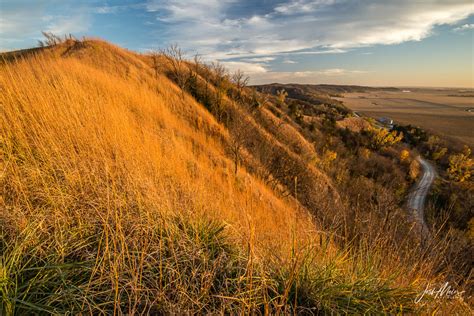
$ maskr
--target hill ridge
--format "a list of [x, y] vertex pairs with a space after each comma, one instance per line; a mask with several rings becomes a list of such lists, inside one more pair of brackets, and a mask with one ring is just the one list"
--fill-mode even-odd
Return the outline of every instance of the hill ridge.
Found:
[[[263, 93], [238, 84], [220, 65], [178, 60], [164, 52], [157, 54], [138, 54], [97, 39], [68, 40], [46, 48], [0, 54], [1, 105], [0, 120], [0, 233], [2, 313], [143, 313], [154, 314], [179, 313], [317, 313], [321, 314], [417, 312], [422, 308], [414, 303], [421, 280], [433, 282], [441, 280], [434, 263], [420, 261], [423, 250], [406, 224], [394, 187], [403, 182], [409, 166], [398, 167], [399, 148], [364, 150], [373, 145], [373, 129], [354, 133], [335, 124], [351, 117], [346, 107], [324, 95], [312, 93], [304, 101]], [[373, 174], [364, 173], [366, 166], [372, 166]]]

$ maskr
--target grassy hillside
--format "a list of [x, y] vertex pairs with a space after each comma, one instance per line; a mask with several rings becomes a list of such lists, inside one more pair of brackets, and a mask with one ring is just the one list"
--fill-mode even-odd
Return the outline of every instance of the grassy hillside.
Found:
[[[173, 62], [165, 56], [140, 55], [99, 40], [69, 40], [53, 46], [2, 55], [0, 67], [0, 273], [1, 313], [6, 315], [83, 313], [99, 314], [166, 313], [282, 313], [325, 314], [397, 313], [437, 309], [429, 300], [417, 305], [413, 300], [426, 283], [444, 280], [445, 267], [440, 273], [434, 252], [418, 256], [423, 249], [409, 233], [403, 239], [392, 226], [376, 227], [357, 238], [349, 233], [366, 224], [359, 223], [347, 195], [324, 164], [319, 163], [325, 156], [306, 131], [271, 98], [235, 84], [217, 68], [186, 61], [178, 70], [187, 76], [187, 85], [183, 87], [173, 71]], [[466, 310], [468, 305], [452, 301], [443, 305], [443, 310]], [[375, 214], [373, 221], [390, 220]], [[320, 135], [329, 135], [321, 124]], [[403, 221], [403, 215], [396, 215], [393, 220]], [[380, 229], [390, 233], [381, 236]]]

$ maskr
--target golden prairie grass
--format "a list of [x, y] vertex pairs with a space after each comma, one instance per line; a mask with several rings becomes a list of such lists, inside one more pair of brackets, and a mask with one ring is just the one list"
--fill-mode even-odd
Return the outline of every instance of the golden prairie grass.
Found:
[[[174, 87], [168, 82], [158, 83], [160, 91], [167, 91], [166, 95], [161, 96], [132, 82], [108, 75], [73, 60], [46, 60], [36, 59], [3, 69], [2, 77], [15, 85], [5, 83], [3, 118], [5, 170], [4, 178], [15, 177], [13, 192], [23, 192], [23, 197], [38, 203], [63, 209], [75, 209], [77, 204], [87, 204], [87, 198], [102, 199], [111, 194], [110, 189], [104, 182], [114, 183], [118, 200], [109, 203], [120, 203], [120, 196], [127, 195], [161, 212], [188, 212], [197, 216], [205, 214], [221, 218], [234, 225], [238, 222], [237, 231], [245, 231], [249, 220], [265, 227], [255, 229], [262, 235], [280, 236], [280, 245], [287, 231], [288, 218], [301, 218], [300, 227], [312, 227], [309, 219], [295, 213], [295, 207], [278, 199], [259, 182], [243, 171], [235, 179], [230, 171], [231, 164], [225, 156], [217, 141], [182, 121], [170, 109], [181, 109], [186, 106], [178, 103], [190, 102], [191, 106], [196, 106], [191, 99], [182, 101], [178, 94], [173, 96]], [[20, 154], [25, 160], [19, 166], [11, 159], [14, 154]], [[206, 124], [219, 129], [218, 123], [210, 121]], [[212, 120], [209, 116], [203, 116], [201, 120]], [[188, 204], [178, 206], [183, 200]]]
[[[256, 253], [270, 249], [276, 257], [288, 255], [294, 239], [305, 240], [306, 231], [312, 228], [310, 219], [288, 203], [278, 199], [257, 180], [242, 171], [235, 178], [229, 170], [231, 164], [223, 155], [216, 141], [179, 119], [171, 110], [196, 105], [190, 100], [182, 100], [175, 92], [176, 88], [164, 78], [156, 84], [162, 96], [132, 80], [110, 75], [71, 59], [53, 59], [37, 57], [11, 66], [4, 66], [1, 71], [2, 101], [2, 231], [13, 240], [28, 231], [32, 234], [28, 238], [33, 244], [42, 238], [53, 237], [50, 244], [42, 245], [41, 253], [77, 251], [66, 248], [71, 234], [86, 234], [89, 229], [101, 229], [102, 238], [113, 239], [113, 250], [107, 247], [103, 253], [87, 254], [98, 259], [107, 255], [117, 270], [126, 249], [140, 250], [141, 238], [147, 239], [150, 231], [163, 225], [163, 218], [178, 217], [189, 218], [189, 222], [206, 218], [224, 221], [227, 229], [239, 243], [251, 243]], [[293, 218], [298, 223], [298, 236], [293, 235], [287, 226]], [[219, 130], [218, 123], [210, 121], [205, 123]], [[202, 121], [209, 121], [211, 117], [202, 115]], [[104, 268], [97, 262], [97, 269]]]
[[4, 314], [81, 312], [99, 314], [239, 311], [244, 313], [293, 312], [328, 313], [399, 312], [416, 308], [412, 301], [417, 280], [412, 276], [398, 289], [389, 278], [404, 279], [390, 274], [383, 266], [384, 253], [366, 250], [358, 257], [336, 247], [327, 234], [318, 231], [309, 214], [294, 200], [280, 197], [242, 167], [236, 175], [223, 147], [229, 136], [227, 131], [203, 108], [164, 77], [155, 78], [139, 57], [100, 42], [89, 60], [86, 55], [72, 58], [58, 54], [40, 54], [20, 61], [4, 63], [0, 69], [1, 107], [0, 224], [1, 244], [0, 275], [1, 309]]

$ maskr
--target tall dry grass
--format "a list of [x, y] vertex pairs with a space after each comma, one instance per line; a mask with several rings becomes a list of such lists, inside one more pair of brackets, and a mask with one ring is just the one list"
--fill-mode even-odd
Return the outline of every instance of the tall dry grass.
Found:
[[[384, 254], [367, 250], [366, 256], [355, 256], [347, 249], [339, 250], [331, 241], [330, 235], [318, 231], [309, 214], [295, 200], [281, 198], [241, 167], [235, 176], [232, 161], [226, 155], [223, 147], [228, 138], [227, 131], [198, 104], [164, 77], [155, 78], [136, 57], [123, 72], [123, 63], [117, 62], [115, 50], [100, 42], [93, 58], [63, 56], [68, 46], [59, 54], [40, 54], [0, 65], [0, 140], [1, 146], [0, 173], [0, 276], [1, 310], [5, 315], [34, 313], [55, 314], [74, 313], [115, 314], [240, 312], [247, 313], [394, 313], [418, 309], [413, 302], [417, 281], [412, 278], [399, 287], [399, 269], [389, 274], [383, 264]], [[129, 53], [125, 51], [119, 58], [123, 61]]]
[[[154, 84], [163, 96], [134, 80], [111, 75], [88, 66], [76, 60], [38, 57], [2, 67], [1, 81], [2, 93], [2, 211], [1, 215], [5, 252], [11, 252], [11, 258], [3, 259], [12, 263], [28, 249], [33, 256], [52, 256], [69, 261], [71, 257], [95, 259], [93, 277], [96, 273], [108, 275], [108, 283], [118, 289], [119, 278], [116, 273], [128, 271], [137, 282], [140, 271], [134, 252], [140, 252], [142, 256], [154, 253], [148, 248], [160, 246], [152, 241], [162, 229], [170, 230], [183, 224], [220, 221], [232, 235], [232, 241], [244, 245], [249, 244], [253, 257], [270, 249], [275, 256], [285, 258], [296, 240], [302, 242], [307, 239], [306, 232], [312, 229], [311, 220], [303, 214], [298, 215], [294, 207], [276, 197], [260, 183], [243, 171], [234, 178], [231, 171], [231, 165], [217, 142], [205, 134], [179, 120], [172, 110], [179, 107], [196, 106], [191, 99], [182, 100], [171, 83], [164, 78]], [[286, 228], [293, 219], [299, 228], [296, 234]], [[218, 130], [218, 124], [204, 115], [201, 119]], [[92, 238], [97, 245], [88, 244]], [[189, 279], [193, 275], [182, 275]]]

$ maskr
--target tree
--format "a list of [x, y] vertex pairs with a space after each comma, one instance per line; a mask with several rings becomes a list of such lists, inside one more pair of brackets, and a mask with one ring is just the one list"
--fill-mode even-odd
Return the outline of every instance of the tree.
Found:
[[372, 137], [371, 138], [371, 144], [372, 149], [377, 150], [387, 146], [391, 146], [399, 142], [403, 139], [403, 134], [401, 131], [398, 135], [397, 131], [390, 131], [386, 129], [382, 128], [375, 128], [370, 131]]
[[459, 182], [463, 182], [467, 180], [471, 177], [473, 170], [474, 162], [472, 158], [470, 158], [471, 154], [471, 149], [465, 145], [463, 152], [458, 154], [450, 155], [449, 160], [449, 166], [447, 170], [449, 177], [455, 181]]
[[323, 154], [319, 162], [320, 162], [320, 165], [323, 169], [328, 170], [329, 167], [332, 163], [337, 157], [337, 152], [327, 149], [325, 149]]
[[228, 119], [227, 113], [225, 110], [223, 101], [224, 97], [227, 93], [229, 86], [228, 87], [229, 82], [227, 69], [219, 62], [212, 62], [210, 66], [211, 71], [214, 77], [214, 84], [216, 88], [215, 101], [213, 107], [213, 111], [216, 116], [218, 120], [222, 122]]
[[210, 66], [210, 68], [214, 75], [214, 84], [219, 87], [223, 85], [224, 83], [228, 78], [228, 72], [226, 68], [221, 63], [217, 62], [212, 62]]
[[196, 98], [197, 101], [201, 103], [210, 111], [214, 111], [213, 105], [214, 101], [212, 97], [213, 95], [211, 90], [209, 86], [211, 81], [212, 71], [209, 65], [206, 65], [199, 54], [195, 54], [192, 62], [189, 68], [189, 77], [187, 87], [187, 91]]
[[288, 93], [283, 89], [277, 91], [278, 104], [281, 106], [283, 106], [285, 103], [286, 98], [288, 95]]
[[205, 100], [207, 99], [207, 96], [202, 94], [199, 90], [199, 79], [198, 77], [200, 72], [201, 64], [201, 60], [200, 55], [196, 54], [193, 59], [193, 62], [189, 65], [188, 70], [187, 87], [187, 91], [196, 98], [197, 101], [202, 103], [205, 104]]
[[242, 151], [245, 147], [245, 143], [248, 139], [248, 128], [246, 125], [247, 123], [244, 118], [233, 118], [228, 124], [229, 131], [231, 131], [231, 136], [229, 144], [230, 151], [232, 152], [234, 163], [234, 173], [237, 174], [239, 165], [241, 164], [242, 157], [241, 156]]
[[[193, 58], [193, 69], [196, 76], [203, 73], [203, 71], [202, 70], [204, 65], [203, 64], [201, 56], [197, 53], [196, 53]], [[206, 80], [208, 79], [206, 78], [205, 78]]]
[[181, 49], [177, 44], [173, 44], [165, 49], [161, 50], [160, 54], [165, 57], [169, 64], [172, 78], [181, 89], [182, 91], [182, 95], [184, 98], [184, 92], [186, 88], [188, 81], [188, 74], [185, 68], [185, 62], [184, 53]]
[[443, 158], [447, 152], [447, 148], [445, 147], [443, 147], [438, 150], [434, 152], [433, 152], [432, 156], [433, 160], [439, 160]]
[[405, 161], [409, 158], [410, 154], [408, 150], [405, 149], [401, 151], [400, 156], [400, 161]]
[[238, 166], [240, 165], [241, 155], [241, 150], [243, 146], [243, 140], [240, 136], [238, 132], [237, 133], [237, 134], [232, 137], [230, 143], [230, 149], [234, 157], [234, 173], [237, 174], [238, 170]]
[[410, 162], [409, 171], [409, 175], [412, 180], [414, 180], [419, 176], [420, 170], [420, 166], [418, 161], [414, 159], [413, 159], [411, 163]]
[[264, 93], [262, 94], [258, 94], [258, 99], [259, 107], [264, 107], [268, 104], [270, 100], [270, 96], [268, 94]]
[[231, 77], [231, 81], [236, 85], [238, 93], [238, 97], [241, 98], [242, 92], [242, 91], [247, 85], [249, 81], [249, 77], [244, 74], [244, 72], [239, 69], [233, 73]]

